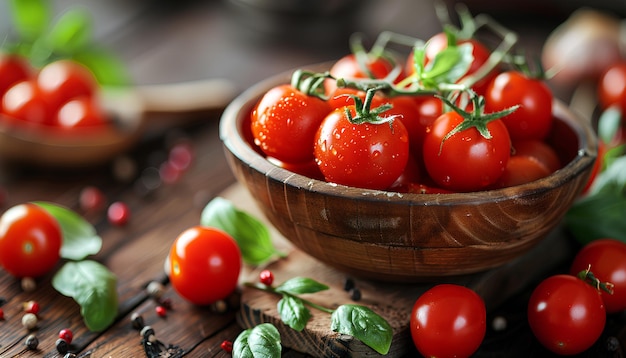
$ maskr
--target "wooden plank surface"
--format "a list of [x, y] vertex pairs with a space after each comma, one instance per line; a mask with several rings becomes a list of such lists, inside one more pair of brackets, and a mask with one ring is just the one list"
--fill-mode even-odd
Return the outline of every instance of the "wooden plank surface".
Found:
[[[429, 288], [438, 283], [454, 283], [473, 288], [484, 300], [488, 311], [492, 312], [500, 305], [564, 263], [572, 255], [568, 240], [559, 228], [528, 253], [504, 266], [481, 273], [462, 277], [438, 279], [422, 284], [397, 284], [373, 281], [357, 277], [351, 277], [340, 271], [326, 265], [290, 245], [286, 239], [274, 230], [273, 235], [277, 247], [289, 253], [287, 257], [269, 264], [267, 268], [272, 270], [277, 284], [296, 276], [310, 277], [329, 286], [329, 291], [306, 296], [313, 302], [332, 309], [342, 304], [355, 303], [362, 304], [374, 310], [390, 323], [394, 334], [389, 357], [403, 357], [413, 350], [408, 323], [409, 324], [411, 310], [416, 299]], [[358, 340], [330, 331], [330, 315], [313, 309], [310, 321], [302, 332], [298, 332], [283, 324], [276, 307], [279, 297], [251, 288], [243, 288], [242, 305], [238, 320], [243, 327], [249, 328], [264, 322], [270, 322], [279, 328], [283, 345], [317, 357], [351, 357], [374, 356], [378, 354]], [[263, 215], [259, 210], [250, 194], [243, 186], [236, 184], [220, 194], [240, 208], [263, 220]], [[348, 277], [354, 280], [363, 297], [356, 303], [344, 289], [344, 283]], [[254, 271], [247, 279], [255, 280]]]

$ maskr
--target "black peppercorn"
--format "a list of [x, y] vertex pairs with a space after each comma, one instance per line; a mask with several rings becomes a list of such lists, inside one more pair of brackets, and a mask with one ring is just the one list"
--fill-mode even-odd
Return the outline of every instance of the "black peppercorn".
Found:
[[359, 301], [361, 298], [361, 291], [357, 288], [352, 288], [350, 291], [350, 296], [353, 301]]
[[145, 325], [143, 317], [139, 314], [135, 312], [131, 316], [131, 320], [133, 328], [138, 329], [136, 330], [141, 330]]
[[31, 334], [26, 338], [25, 343], [26, 347], [30, 350], [36, 350], [38, 346], [39, 342], [38, 338], [33, 334]]
[[57, 338], [55, 345], [57, 350], [60, 354], [64, 354], [68, 352], [69, 348], [69, 346], [68, 342], [63, 339], [59, 338], [58, 340]]

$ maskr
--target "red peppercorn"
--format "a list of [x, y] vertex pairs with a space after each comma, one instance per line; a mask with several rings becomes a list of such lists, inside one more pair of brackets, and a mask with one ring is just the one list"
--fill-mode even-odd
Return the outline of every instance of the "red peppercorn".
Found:
[[274, 277], [273, 273], [269, 270], [264, 270], [260, 272], [259, 277], [260, 282], [265, 285], [270, 286], [272, 285], [274, 278]]
[[4, 312], [2, 308], [0, 308], [0, 320], [4, 320]]
[[105, 196], [102, 191], [98, 188], [93, 186], [87, 186], [81, 190], [79, 198], [79, 205], [82, 210], [91, 212], [99, 210], [104, 207], [105, 203]]
[[124, 203], [119, 201], [113, 203], [109, 206], [107, 214], [108, 214], [108, 218], [110, 223], [117, 226], [121, 226], [126, 225], [130, 218], [130, 210], [128, 206]]
[[38, 303], [38, 302], [32, 300], [27, 302], [26, 302], [23, 304], [23, 308], [24, 312], [33, 314], [38, 315], [38, 314], [40, 310], [40, 306]]
[[160, 306], [156, 306], [155, 310], [158, 316], [161, 317], [165, 317], [167, 314], [167, 309], [165, 307], [158, 305]]
[[233, 343], [230, 341], [226, 340], [221, 343], [221, 348], [225, 351], [229, 353], [231, 353], [233, 349]]
[[65, 341], [69, 344], [71, 344], [73, 339], [73, 332], [69, 329], [62, 329], [59, 333], [59, 338], [64, 340]]

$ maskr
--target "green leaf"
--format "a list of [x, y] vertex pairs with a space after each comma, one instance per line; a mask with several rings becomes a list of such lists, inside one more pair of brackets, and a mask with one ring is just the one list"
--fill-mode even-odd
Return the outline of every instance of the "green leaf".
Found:
[[54, 276], [52, 280], [52, 285], [57, 291], [66, 296], [71, 297], [81, 306], [81, 314], [88, 329], [97, 332], [102, 331], [111, 325], [114, 321], [118, 312], [118, 297], [116, 289], [116, 285], [117, 281], [115, 275], [108, 270], [105, 266], [97, 262], [89, 260], [75, 262], [66, 262]]
[[605, 143], [611, 143], [620, 129], [621, 123], [622, 115], [621, 111], [617, 105], [615, 105], [608, 108], [601, 113], [598, 122], [598, 135], [601, 140]]
[[626, 220], [623, 219], [626, 212], [626, 156], [621, 156], [612, 158], [605, 170], [602, 171], [594, 181], [587, 195], [575, 202], [565, 215], [565, 224], [576, 240], [584, 244], [599, 238], [610, 237], [626, 242]]
[[237, 242], [241, 250], [243, 259], [247, 264], [258, 265], [267, 261], [276, 255], [282, 255], [273, 245], [268, 228], [261, 222], [246, 212], [239, 210], [228, 200], [220, 197], [216, 197], [205, 207], [201, 215], [201, 225], [206, 226], [219, 228], [230, 234]]
[[75, 53], [88, 44], [91, 40], [92, 32], [90, 15], [82, 9], [75, 8], [69, 10], [62, 15], [47, 35], [47, 40], [52, 51], [62, 54], [70, 54]]
[[102, 246], [102, 240], [92, 225], [79, 215], [68, 209], [55, 204], [44, 202], [35, 202], [35, 204], [41, 207], [54, 217], [59, 223], [62, 231], [63, 243], [60, 254], [62, 258], [73, 260], [81, 260], [90, 255], [93, 255], [99, 252]]
[[50, 18], [51, 16], [48, 1], [40, 0], [12, 0], [9, 5], [12, 12], [12, 17], [17, 34], [21, 39], [23, 41], [32, 42], [45, 33], [49, 24]]
[[387, 321], [367, 307], [358, 305], [348, 304], [339, 306], [331, 316], [331, 329], [340, 333], [350, 335], [358, 339], [377, 352], [384, 355], [388, 353], [390, 348], [393, 335], [392, 329]]
[[99, 83], [104, 86], [127, 86], [132, 84], [131, 77], [122, 61], [111, 52], [107, 50], [94, 45], [90, 45], [81, 49], [81, 51], [73, 54], [72, 59], [88, 67], [93, 73]]
[[620, 240], [626, 243], [626, 221], [624, 215], [626, 212], [626, 199], [607, 192], [588, 196], [581, 199], [572, 206], [565, 215], [564, 222], [567, 228], [577, 241], [584, 245], [596, 239], [605, 238], [612, 238]]
[[471, 43], [464, 43], [460, 45], [447, 48], [438, 53], [422, 75], [422, 79], [430, 81], [437, 84], [446, 83], [450, 84], [456, 82], [467, 73], [473, 60], [473, 54], [472, 56], [473, 46]]
[[302, 277], [295, 277], [286, 281], [274, 289], [279, 292], [284, 292], [295, 295], [302, 294], [314, 293], [322, 291], [329, 289], [327, 285], [321, 283], [310, 278]]
[[280, 334], [276, 328], [271, 323], [262, 323], [250, 329], [245, 330], [238, 336], [233, 344], [233, 349], [232, 354], [233, 358], [273, 358], [281, 356], [281, 345]]
[[305, 327], [311, 316], [311, 313], [302, 300], [296, 297], [288, 295], [283, 295], [283, 298], [278, 302], [277, 307], [278, 311], [283, 322], [296, 331], [302, 331]]

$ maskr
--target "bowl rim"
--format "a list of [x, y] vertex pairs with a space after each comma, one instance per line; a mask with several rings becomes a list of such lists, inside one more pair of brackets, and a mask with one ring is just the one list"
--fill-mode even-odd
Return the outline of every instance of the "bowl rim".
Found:
[[[250, 112], [263, 93], [276, 85], [289, 83], [293, 70], [272, 76], [251, 86], [230, 102], [223, 112], [220, 121], [219, 136], [225, 148], [251, 168], [263, 174], [267, 178], [281, 182], [285, 185], [319, 193], [325, 195], [356, 200], [385, 201], [415, 205], [443, 205], [476, 204], [487, 202], [510, 200], [539, 195], [556, 188], [574, 179], [594, 163], [597, 156], [597, 138], [590, 121], [584, 119], [558, 99], [553, 100], [553, 115], [567, 125], [571, 129], [578, 140], [578, 147], [576, 156], [558, 170], [543, 178], [522, 185], [481, 191], [452, 193], [405, 193], [382, 190], [367, 189], [348, 186], [307, 177], [277, 166], [253, 149], [240, 134], [240, 127], [243, 116]], [[305, 66], [305, 67], [323, 71], [329, 68], [327, 63]]]

